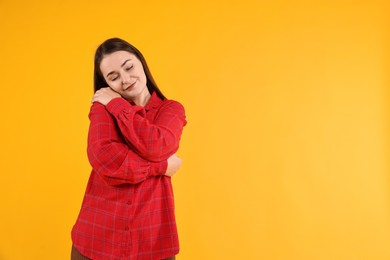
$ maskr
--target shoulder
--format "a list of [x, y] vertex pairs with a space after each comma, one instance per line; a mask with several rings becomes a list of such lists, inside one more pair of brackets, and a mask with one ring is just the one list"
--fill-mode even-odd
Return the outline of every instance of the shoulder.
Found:
[[163, 118], [166, 120], [178, 120], [182, 121], [184, 126], [186, 123], [186, 116], [184, 106], [179, 102], [174, 100], [168, 99], [163, 99], [156, 109], [155, 107], [156, 111], [155, 118]]
[[187, 122], [185, 110], [183, 105], [179, 102], [174, 100], [170, 100], [166, 99], [161, 104], [158, 113], [159, 115], [163, 115], [166, 117], [168, 117], [173, 120], [178, 120], [183, 123], [182, 124], [184, 127], [187, 123]]
[[183, 105], [179, 102], [174, 100], [166, 99], [161, 102], [159, 110], [162, 110], [171, 112], [177, 114], [177, 113], [181, 114], [185, 114], [185, 109]]

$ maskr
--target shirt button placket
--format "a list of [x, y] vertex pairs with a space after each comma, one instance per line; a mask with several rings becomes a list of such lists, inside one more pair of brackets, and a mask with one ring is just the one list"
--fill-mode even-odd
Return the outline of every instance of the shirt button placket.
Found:
[[[130, 219], [127, 219], [127, 224], [126, 222], [124, 229], [126, 230], [124, 231], [129, 231], [130, 229], [130, 222], [129, 224]], [[129, 206], [128, 210], [131, 211], [131, 204], [132, 204], [130, 200], [129, 200], [125, 203]]]
[[[123, 247], [123, 251], [121, 255], [122, 257], [122, 259], [127, 259], [128, 256], [130, 252], [130, 250], [128, 246], [129, 243], [131, 243], [131, 237], [130, 226], [129, 219], [127, 219], [125, 224], [124, 226], [124, 230], [125, 234], [124, 235], [126, 239], [124, 240], [127, 242], [124, 242]], [[127, 208], [127, 216], [129, 216], [131, 215], [132, 207], [132, 202], [131, 200], [127, 200], [126, 202]]]

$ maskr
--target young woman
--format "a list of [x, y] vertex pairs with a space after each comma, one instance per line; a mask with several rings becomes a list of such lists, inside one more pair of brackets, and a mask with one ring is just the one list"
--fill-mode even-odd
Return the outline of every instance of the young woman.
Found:
[[92, 169], [79, 216], [72, 230], [72, 260], [77, 259], [174, 259], [179, 250], [179, 245], [174, 212], [174, 199], [170, 177], [179, 169], [182, 160], [175, 155], [178, 149], [182, 130], [186, 123], [184, 108], [180, 103], [165, 98], [155, 83], [142, 54], [132, 45], [121, 39], [114, 38], [106, 41], [99, 46], [95, 55], [93, 103], [89, 115], [90, 123], [87, 152]]

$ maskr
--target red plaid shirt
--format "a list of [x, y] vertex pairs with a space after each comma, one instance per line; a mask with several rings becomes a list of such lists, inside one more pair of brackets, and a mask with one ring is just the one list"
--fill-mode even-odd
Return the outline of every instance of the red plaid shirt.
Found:
[[74, 245], [80, 253], [95, 260], [102, 259], [162, 259], [176, 255], [179, 251], [179, 245], [174, 212], [174, 201], [171, 178], [164, 175], [167, 167], [167, 158], [177, 151], [183, 127], [186, 123], [184, 108], [180, 103], [170, 100], [161, 100], [154, 92], [146, 107], [137, 106], [121, 98], [112, 99], [106, 106], [96, 102], [92, 105], [89, 116], [90, 122], [87, 153], [92, 169], [79, 216], [72, 230], [72, 239]]

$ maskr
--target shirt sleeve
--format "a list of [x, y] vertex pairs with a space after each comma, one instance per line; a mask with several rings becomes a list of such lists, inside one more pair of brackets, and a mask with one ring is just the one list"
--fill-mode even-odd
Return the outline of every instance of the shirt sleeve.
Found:
[[153, 123], [145, 118], [145, 109], [141, 106], [132, 105], [122, 98], [114, 98], [106, 106], [107, 110], [116, 118], [119, 127], [128, 144], [132, 146], [139, 155], [145, 159], [152, 161], [158, 161], [165, 160], [178, 150], [181, 136], [183, 128], [186, 124], [185, 112], [184, 108], [179, 102], [171, 100], [164, 100], [158, 111]]
[[131, 149], [121, 135], [113, 117], [102, 104], [95, 102], [92, 106], [89, 114], [90, 124], [88, 139], [88, 145], [87, 152], [89, 161], [94, 170], [101, 176], [111, 185], [117, 185], [125, 183], [135, 184], [143, 181], [150, 176], [164, 175], [167, 168], [167, 161], [163, 160], [156, 162], [149, 161], [141, 157]]

